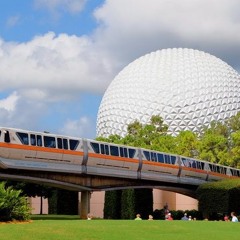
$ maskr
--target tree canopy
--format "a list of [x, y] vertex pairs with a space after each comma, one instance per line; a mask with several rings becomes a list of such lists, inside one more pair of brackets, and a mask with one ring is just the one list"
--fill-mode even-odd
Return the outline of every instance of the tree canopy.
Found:
[[[126, 136], [122, 137], [118, 135], [111, 135], [107, 138], [99, 137], [96, 140], [131, 146], [145, 148], [153, 150], [185, 156], [234, 167], [240, 167], [240, 112], [236, 115], [224, 122], [219, 122], [213, 121], [208, 127], [204, 127], [201, 132], [197, 133], [189, 131], [182, 131], [176, 136], [172, 136], [168, 131], [168, 127], [164, 122], [161, 116], [152, 116], [148, 124], [143, 124], [136, 120], [132, 123], [128, 125], [128, 131]], [[130, 196], [132, 201], [136, 201], [135, 198], [134, 191], [132, 191], [127, 193], [123, 192], [122, 197], [127, 196], [128, 207], [130, 206], [129, 201]], [[114, 200], [107, 200], [110, 197], [106, 197], [105, 205], [110, 201], [112, 208]], [[122, 205], [122, 209], [127, 208], [129, 212], [134, 212], [128, 208]], [[133, 206], [138, 206], [136, 202]], [[109, 209], [106, 205], [104, 209]], [[123, 190], [127, 192], [131, 190]], [[112, 196], [117, 197], [113, 193]], [[115, 216], [119, 216], [118, 212]], [[126, 216], [122, 212], [122, 216]]]

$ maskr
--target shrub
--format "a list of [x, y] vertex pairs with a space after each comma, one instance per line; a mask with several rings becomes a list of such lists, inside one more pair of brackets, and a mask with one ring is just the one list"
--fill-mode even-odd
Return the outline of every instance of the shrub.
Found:
[[224, 213], [230, 213], [231, 211], [240, 212], [240, 204], [239, 200], [240, 188], [240, 179], [231, 179], [229, 180], [224, 180], [216, 182], [202, 184], [197, 190], [197, 195], [199, 202], [199, 210], [204, 213], [204, 217], [214, 220], [218, 219], [222, 217]]
[[0, 219], [1, 221], [22, 220], [28, 220], [30, 217], [30, 209], [26, 200], [25, 196], [21, 196], [22, 191], [20, 190], [16, 190], [11, 187], [5, 187], [6, 182], [1, 182], [0, 185]]

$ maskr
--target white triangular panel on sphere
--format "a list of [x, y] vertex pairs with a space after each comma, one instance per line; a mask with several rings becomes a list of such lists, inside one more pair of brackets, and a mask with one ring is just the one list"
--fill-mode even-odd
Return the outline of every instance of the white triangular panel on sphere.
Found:
[[121, 136], [126, 135], [127, 125], [138, 118], [144, 125], [148, 122], [152, 115], [158, 115], [162, 116], [164, 121], [168, 124], [172, 134], [176, 135], [179, 131], [192, 128], [195, 132], [199, 132], [203, 125], [209, 125], [212, 120], [221, 119], [226, 119], [234, 115], [240, 111], [240, 76], [234, 69], [220, 59], [201, 51], [186, 48], [180, 49], [163, 49], [141, 57], [126, 66], [115, 78], [111, 83], [105, 93], [99, 108], [97, 119], [97, 136], [109, 136], [109, 134], [120, 133]]

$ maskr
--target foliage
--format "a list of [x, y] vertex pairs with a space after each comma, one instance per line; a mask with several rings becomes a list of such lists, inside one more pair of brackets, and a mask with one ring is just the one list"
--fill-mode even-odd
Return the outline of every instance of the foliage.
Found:
[[134, 219], [136, 214], [135, 208], [136, 206], [135, 190], [133, 189], [127, 189], [122, 191], [122, 196], [121, 203], [122, 207], [121, 212], [121, 218], [124, 219]]
[[70, 215], [74, 214], [78, 214], [78, 192], [65, 190], [61, 189], [54, 189], [56, 190], [52, 190], [52, 194], [51, 195], [48, 199], [48, 210], [49, 214], [66, 214]]
[[78, 214], [78, 192], [60, 189], [56, 189], [54, 194], [50, 197], [49, 201], [51, 205], [51, 209], [50, 213], [71, 215], [76, 214]]
[[140, 213], [143, 220], [144, 219], [148, 219], [148, 215], [153, 213], [153, 196], [152, 189], [135, 189], [135, 200], [136, 198], [135, 205], [135, 213]]
[[240, 204], [239, 200], [240, 190], [240, 180], [238, 179], [233, 179], [229, 180], [223, 180], [221, 181], [208, 183], [200, 185], [197, 190], [197, 194], [199, 202], [199, 210], [203, 212], [204, 216], [210, 218], [215, 216], [220, 213], [222, 214], [226, 213], [230, 213], [232, 211], [236, 211], [234, 212], [240, 213]]
[[121, 200], [122, 192], [121, 190], [117, 190], [115, 191], [106, 191], [105, 194], [104, 214], [104, 218], [107, 219], [120, 219], [121, 217]]
[[200, 142], [199, 150], [200, 154], [199, 153], [199, 158], [210, 162], [222, 164], [226, 164], [226, 157], [229, 155], [228, 138], [229, 137], [227, 128], [224, 124], [216, 122], [212, 122], [209, 128], [205, 128], [204, 132], [201, 137]]
[[[196, 134], [190, 131], [182, 131], [175, 137], [167, 134], [168, 128], [163, 122], [163, 119], [159, 116], [152, 116], [149, 123], [144, 125], [137, 120], [128, 125], [128, 134], [122, 138], [117, 135], [113, 135], [106, 138], [97, 138], [99, 140], [132, 146], [150, 149], [162, 152], [173, 153], [184, 156], [191, 157], [234, 167], [240, 167], [240, 113], [225, 122], [220, 122], [212, 121], [209, 127], [204, 127], [201, 133]], [[125, 189], [123, 192], [123, 198], [127, 198], [126, 202], [127, 206], [126, 207], [122, 201], [121, 206], [123, 211], [121, 216], [124, 218], [131, 218], [133, 214], [133, 209], [139, 206], [136, 199], [135, 206], [129, 205], [128, 198], [130, 198], [129, 193], [124, 193]], [[222, 205], [220, 210], [219, 208], [220, 205], [210, 209], [213, 211], [226, 211], [227, 207]], [[227, 202], [225, 195], [219, 191], [217, 197], [222, 198], [223, 202]], [[212, 195], [211, 203], [214, 203], [215, 199]], [[134, 198], [134, 193], [132, 196], [132, 202]]]
[[176, 141], [177, 149], [176, 153], [183, 156], [195, 158], [199, 155], [198, 154], [199, 141], [196, 134], [190, 131], [181, 131], [177, 136], [175, 140]]
[[17, 220], [28, 220], [30, 217], [30, 209], [27, 202], [25, 197], [21, 195], [22, 190], [16, 190], [12, 187], [5, 187], [6, 183], [1, 181], [0, 186], [0, 220], [4, 221]]
[[29, 197], [36, 197], [36, 196], [40, 197], [41, 201], [40, 202], [40, 214], [42, 214], [43, 210], [43, 203], [42, 198], [51, 198], [52, 195], [54, 191], [54, 188], [44, 185], [40, 184], [25, 182], [12, 181], [8, 180], [6, 183], [6, 186], [12, 186], [15, 188], [13, 189], [18, 189], [22, 191], [21, 195], [26, 195]]
[[58, 211], [57, 210], [58, 193], [57, 189], [56, 188], [55, 190], [53, 190], [52, 194], [48, 199], [48, 213], [51, 214], [57, 214]]

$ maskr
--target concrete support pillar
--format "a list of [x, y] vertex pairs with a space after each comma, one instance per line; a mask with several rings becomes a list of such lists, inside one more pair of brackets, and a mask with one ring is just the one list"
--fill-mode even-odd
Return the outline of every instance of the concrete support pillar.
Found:
[[89, 191], [82, 191], [81, 193], [81, 197], [80, 212], [80, 218], [83, 219], [87, 219], [88, 212], [89, 214], [90, 212], [90, 202], [91, 192]]

